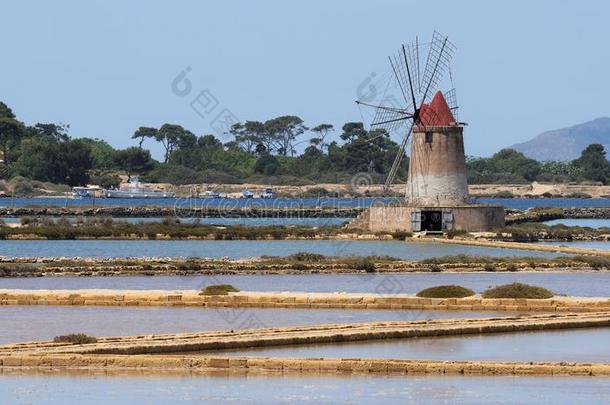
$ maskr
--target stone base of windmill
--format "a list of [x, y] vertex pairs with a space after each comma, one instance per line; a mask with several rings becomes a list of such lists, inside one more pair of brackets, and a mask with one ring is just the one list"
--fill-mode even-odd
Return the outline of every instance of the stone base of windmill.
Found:
[[364, 211], [356, 218], [349, 223], [347, 227], [362, 229], [374, 232], [395, 232], [399, 231], [437, 233], [442, 233], [453, 229], [471, 232], [486, 232], [505, 227], [505, 213], [503, 207], [498, 205], [464, 205], [418, 206], [406, 205], [390, 205], [374, 206]]

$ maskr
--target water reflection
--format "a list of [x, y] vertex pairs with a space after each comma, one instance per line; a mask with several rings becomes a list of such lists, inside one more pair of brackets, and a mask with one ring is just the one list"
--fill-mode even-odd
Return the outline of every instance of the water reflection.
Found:
[[590, 377], [523, 377], [501, 376], [484, 377], [474, 376], [401, 376], [385, 377], [363, 376], [326, 376], [241, 375], [196, 375], [190, 374], [151, 376], [122, 373], [107, 375], [80, 370], [78, 375], [3, 372], [0, 381], [0, 392], [7, 403], [43, 403], [52, 405], [70, 403], [77, 397], [80, 403], [98, 403], [102, 399], [109, 403], [130, 405], [135, 403], [162, 404], [170, 403], [191, 404], [226, 402], [271, 404], [276, 403], [356, 403], [379, 404], [395, 403], [458, 404], [520, 403], [525, 404], [556, 403], [605, 403], [610, 401], [610, 379]]
[[256, 257], [264, 255], [283, 256], [299, 252], [311, 252], [331, 256], [344, 256], [355, 255], [362, 256], [375, 255], [417, 260], [440, 256], [461, 254], [495, 256], [522, 256], [555, 257], [560, 254], [553, 252], [541, 252], [511, 249], [434, 243], [411, 243], [400, 241], [327, 240], [245, 240], [227, 241], [205, 240], [6, 240], [0, 242], [0, 255], [18, 257], [156, 257], [204, 257], [215, 258], [220, 257], [239, 258]]
[[223, 354], [257, 356], [292, 357], [381, 358], [464, 361], [469, 360], [496, 361], [516, 361], [589, 362], [606, 363], [610, 362], [610, 347], [607, 343], [610, 338], [610, 328], [585, 329], [529, 332], [517, 333], [470, 335], [425, 338], [330, 344], [283, 346], [222, 351]]
[[72, 333], [84, 333], [94, 336], [114, 336], [196, 332], [210, 330], [234, 330], [252, 328], [337, 323], [372, 322], [377, 321], [404, 321], [449, 318], [508, 316], [510, 313], [405, 310], [352, 310], [330, 309], [304, 309], [224, 308], [104, 307], [36, 306], [1, 306], [0, 311], [0, 344], [37, 340], [49, 340], [56, 336]]

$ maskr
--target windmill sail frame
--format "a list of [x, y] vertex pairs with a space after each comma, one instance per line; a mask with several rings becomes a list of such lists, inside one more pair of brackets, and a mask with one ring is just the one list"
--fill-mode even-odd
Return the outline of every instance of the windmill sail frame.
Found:
[[[418, 36], [412, 44], [403, 44], [397, 53], [388, 57], [393, 75], [393, 78], [399, 89], [402, 97], [385, 98], [379, 105], [375, 105], [363, 102], [356, 103], [375, 108], [374, 118], [370, 124], [371, 128], [384, 128], [388, 133], [399, 131], [403, 133], [400, 146], [384, 185], [384, 190], [388, 190], [394, 181], [406, 152], [406, 148], [414, 125], [421, 125], [419, 113], [423, 105], [429, 102], [433, 94], [437, 91], [441, 81], [447, 71], [451, 75], [450, 64], [456, 49], [447, 36], [434, 30], [430, 44], [420, 44]], [[445, 93], [451, 110], [457, 118], [457, 108], [455, 89], [451, 89]], [[422, 71], [420, 64], [420, 50], [428, 48], [426, 62]], [[394, 101], [394, 105], [388, 105], [388, 101]]]

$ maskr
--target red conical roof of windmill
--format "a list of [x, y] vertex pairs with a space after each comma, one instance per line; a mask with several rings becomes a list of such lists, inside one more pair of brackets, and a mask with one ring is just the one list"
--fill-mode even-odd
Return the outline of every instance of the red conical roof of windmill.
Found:
[[419, 113], [419, 124], [426, 126], [448, 126], [455, 123], [455, 119], [441, 91], [437, 91], [429, 104], [422, 104]]

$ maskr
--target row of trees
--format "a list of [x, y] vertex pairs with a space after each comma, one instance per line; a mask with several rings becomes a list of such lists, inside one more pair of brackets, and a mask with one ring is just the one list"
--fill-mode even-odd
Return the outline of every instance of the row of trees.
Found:
[[[0, 172], [3, 178], [22, 176], [36, 180], [72, 185], [80, 185], [91, 182], [107, 187], [118, 185], [118, 172], [143, 175], [144, 180], [180, 184], [212, 182], [223, 183], [256, 182], [276, 184], [296, 184], [310, 182], [345, 182], [357, 172], [368, 172], [374, 181], [383, 181], [390, 168], [399, 147], [384, 130], [366, 130], [361, 122], [349, 122], [341, 127], [338, 141], [328, 139], [335, 130], [333, 125], [324, 123], [309, 129], [298, 116], [282, 116], [266, 121], [248, 121], [233, 125], [229, 132], [232, 139], [224, 143], [213, 135], [198, 136], [177, 124], [164, 124], [158, 128], [140, 127], [132, 135], [138, 146], [117, 150], [103, 140], [87, 138], [72, 139], [68, 133], [69, 127], [62, 124], [44, 123], [28, 126], [19, 121], [9, 107], [0, 102], [0, 149], [3, 161]], [[590, 180], [610, 183], [610, 164], [601, 145], [593, 144], [583, 151], [582, 157], [571, 162], [538, 162], [510, 149], [504, 149], [489, 158], [467, 158], [470, 183], [519, 183], [537, 180], [558, 182]], [[144, 145], [149, 142], [158, 142], [164, 149], [162, 162], [154, 160]], [[407, 173], [408, 161], [406, 157], [398, 173], [398, 179], [404, 181]]]
[[38, 123], [32, 126], [27, 126], [18, 120], [12, 110], [0, 101], [0, 145], [2, 164], [0, 171], [1, 177], [6, 178], [21, 176], [35, 180], [69, 185], [73, 186], [85, 184], [92, 180], [106, 187], [115, 186], [121, 182], [116, 172], [121, 171], [131, 173], [151, 171], [155, 164], [148, 151], [134, 146], [123, 150], [117, 150], [103, 140], [87, 138], [72, 139], [68, 134], [69, 126], [61, 124], [47, 123]]
[[606, 184], [610, 183], [610, 163], [606, 157], [606, 153], [603, 146], [599, 144], [591, 144], [582, 152], [581, 157], [570, 162], [557, 161], [541, 162], [528, 158], [521, 153], [511, 149], [504, 149], [496, 153], [490, 158], [469, 158], [467, 161], [469, 180], [471, 184], [499, 183], [519, 183], [535, 181], [556, 182], [573, 182], [592, 181]]
[[[233, 137], [230, 141], [223, 143], [213, 135], [196, 136], [190, 131], [178, 125], [166, 124], [159, 128], [141, 127], [132, 135], [141, 149], [147, 139], [159, 142], [164, 148], [164, 161], [148, 174], [147, 179], [156, 181], [178, 183], [259, 181], [263, 177], [272, 182], [289, 183], [308, 181], [341, 182], [358, 172], [369, 172], [374, 177], [382, 177], [389, 169], [398, 150], [398, 144], [391, 140], [387, 132], [380, 130], [367, 131], [361, 123], [352, 122], [344, 125], [340, 134], [341, 144], [336, 141], [329, 142], [328, 135], [335, 130], [332, 124], [321, 124], [311, 129], [305, 126], [301, 118], [294, 116], [281, 116], [264, 122], [250, 121], [233, 125], [228, 133]], [[314, 136], [303, 140], [306, 131], [310, 131]], [[406, 176], [406, 161], [399, 174]]]

